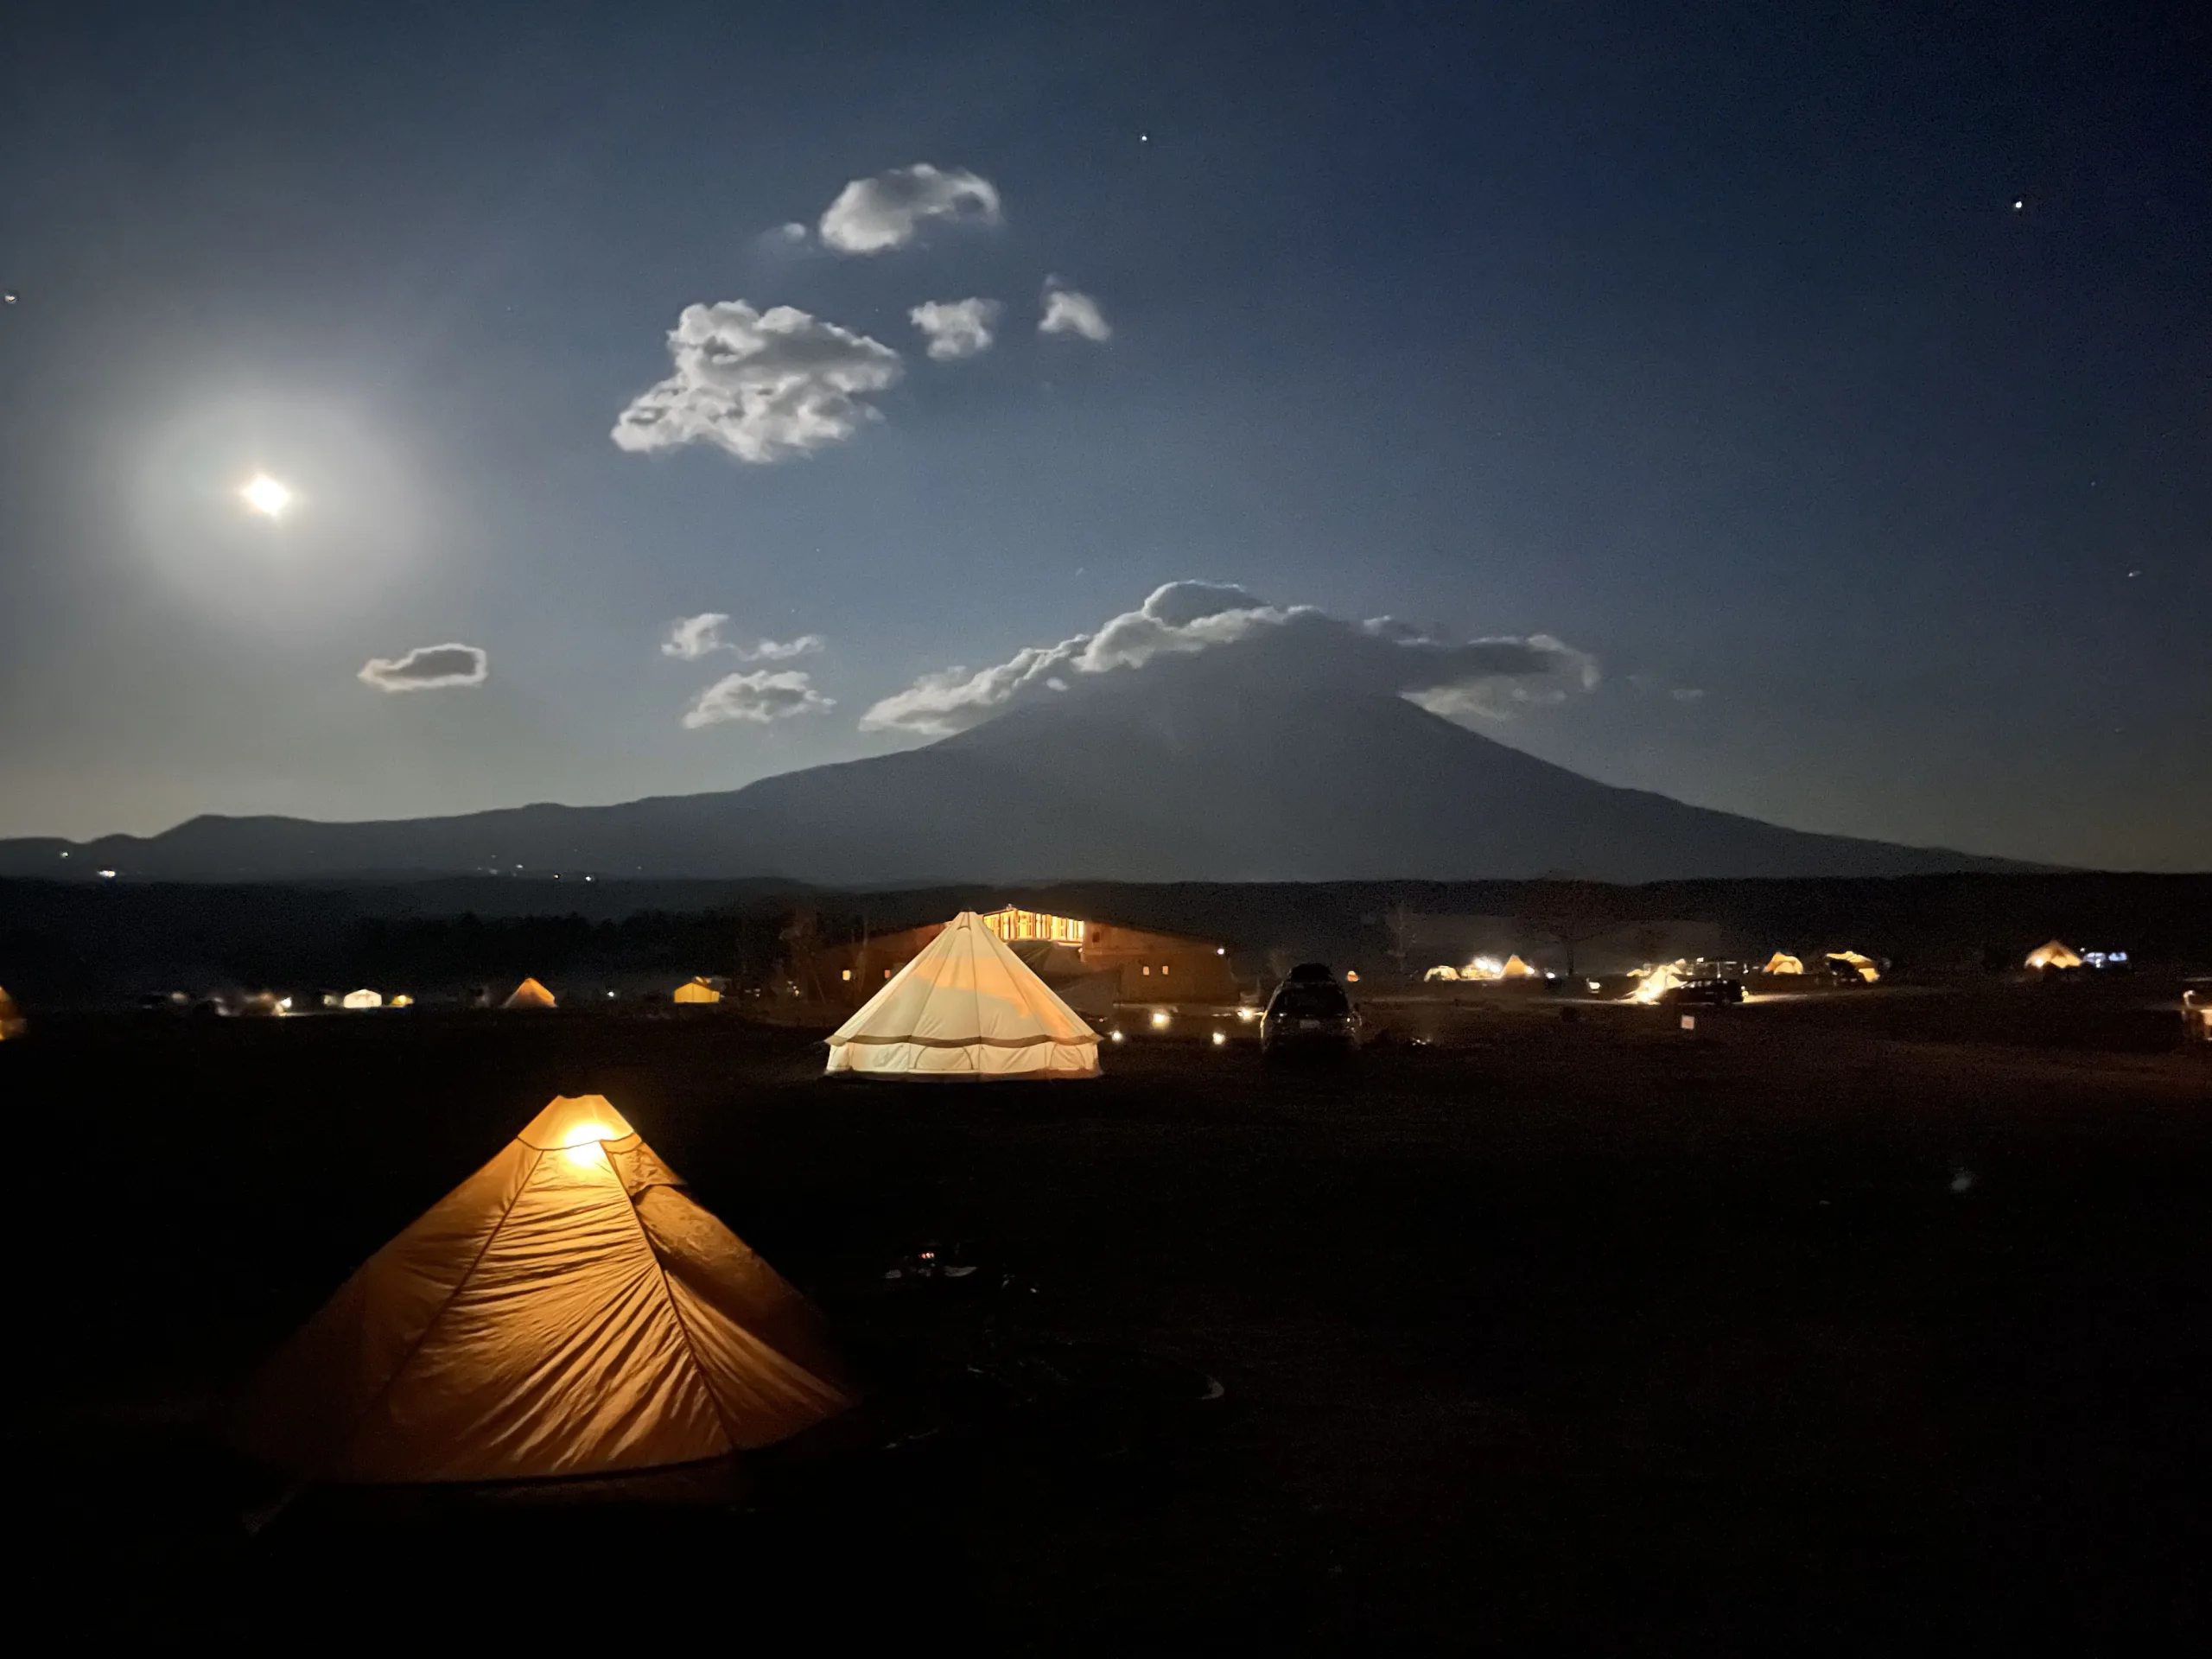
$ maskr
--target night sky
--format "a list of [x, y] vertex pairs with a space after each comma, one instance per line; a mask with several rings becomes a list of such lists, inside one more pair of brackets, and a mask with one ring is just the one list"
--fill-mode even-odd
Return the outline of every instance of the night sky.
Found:
[[[1093, 633], [1168, 582], [1232, 582], [1272, 605], [1402, 621], [1441, 641], [1544, 637], [1576, 671], [1467, 698], [1453, 718], [1587, 774], [1800, 827], [2113, 868], [2212, 868], [2212, 60], [2202, 7], [1558, 6], [14, 6], [0, 44], [0, 835], [153, 831], [202, 811], [384, 817], [705, 790], [924, 741], [897, 699], [918, 679]], [[239, 494], [261, 473], [293, 493], [273, 518]]]

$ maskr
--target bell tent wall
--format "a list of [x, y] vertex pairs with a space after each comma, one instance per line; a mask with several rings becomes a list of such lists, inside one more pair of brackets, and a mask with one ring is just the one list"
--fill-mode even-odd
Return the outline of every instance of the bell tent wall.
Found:
[[709, 1005], [721, 1003], [723, 995], [701, 979], [695, 979], [676, 989], [671, 995], [671, 1002], [680, 1005]]
[[1076, 1079], [1098, 1076], [1097, 1034], [971, 912], [963, 912], [829, 1039], [828, 1071], [903, 1080]]
[[278, 1355], [249, 1399], [238, 1436], [247, 1452], [300, 1477], [372, 1483], [471, 1481], [598, 1473], [694, 1461], [779, 1441], [844, 1409], [852, 1401], [818, 1333], [815, 1310], [682, 1187], [680, 1181], [602, 1096], [556, 1097], [497, 1156], [372, 1256]]

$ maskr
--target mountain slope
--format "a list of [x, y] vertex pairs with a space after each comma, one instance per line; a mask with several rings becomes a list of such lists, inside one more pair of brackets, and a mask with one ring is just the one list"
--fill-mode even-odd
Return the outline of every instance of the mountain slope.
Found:
[[111, 867], [131, 877], [272, 879], [524, 868], [657, 877], [779, 876], [830, 885], [1089, 878], [1139, 880], [1500, 878], [1564, 873], [1621, 881], [1705, 877], [1887, 875], [2019, 867], [1968, 855], [1799, 832], [1590, 780], [1458, 727], [1395, 696], [1302, 696], [1294, 688], [1230, 683], [1193, 668], [1107, 678], [914, 751], [783, 774], [735, 791], [587, 808], [537, 805], [449, 818], [347, 823], [204, 817], [152, 837], [110, 836], [79, 848], [58, 841], [0, 842], [0, 874], [54, 876]]

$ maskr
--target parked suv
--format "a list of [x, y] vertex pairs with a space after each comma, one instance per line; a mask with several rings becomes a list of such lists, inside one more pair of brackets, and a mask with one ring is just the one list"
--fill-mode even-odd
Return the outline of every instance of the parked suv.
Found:
[[1740, 980], [1721, 977], [1710, 977], [1681, 981], [1664, 993], [1662, 1001], [1669, 1004], [1713, 1005], [1739, 1004], [1745, 1000], [1745, 988]]
[[1261, 1035], [1262, 1055], [1313, 1051], [1347, 1052], [1357, 1046], [1362, 1021], [1344, 988], [1324, 963], [1305, 963], [1295, 968], [1271, 995], [1262, 1017]]

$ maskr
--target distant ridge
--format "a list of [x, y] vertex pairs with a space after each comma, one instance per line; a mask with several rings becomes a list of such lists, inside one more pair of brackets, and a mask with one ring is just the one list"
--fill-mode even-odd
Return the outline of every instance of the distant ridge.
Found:
[[1484, 880], [1562, 874], [1624, 882], [1707, 878], [1888, 876], [2035, 868], [1997, 858], [1798, 831], [1589, 779], [1467, 730], [1394, 696], [1324, 696], [1227, 681], [1196, 659], [1073, 690], [913, 751], [784, 773], [737, 790], [589, 808], [542, 804], [449, 817], [332, 824], [294, 818], [200, 817], [155, 836], [0, 841], [0, 876], [70, 877], [111, 868], [130, 879], [294, 880], [509, 871], [593, 873], [632, 880], [774, 878], [839, 887], [967, 881]]

